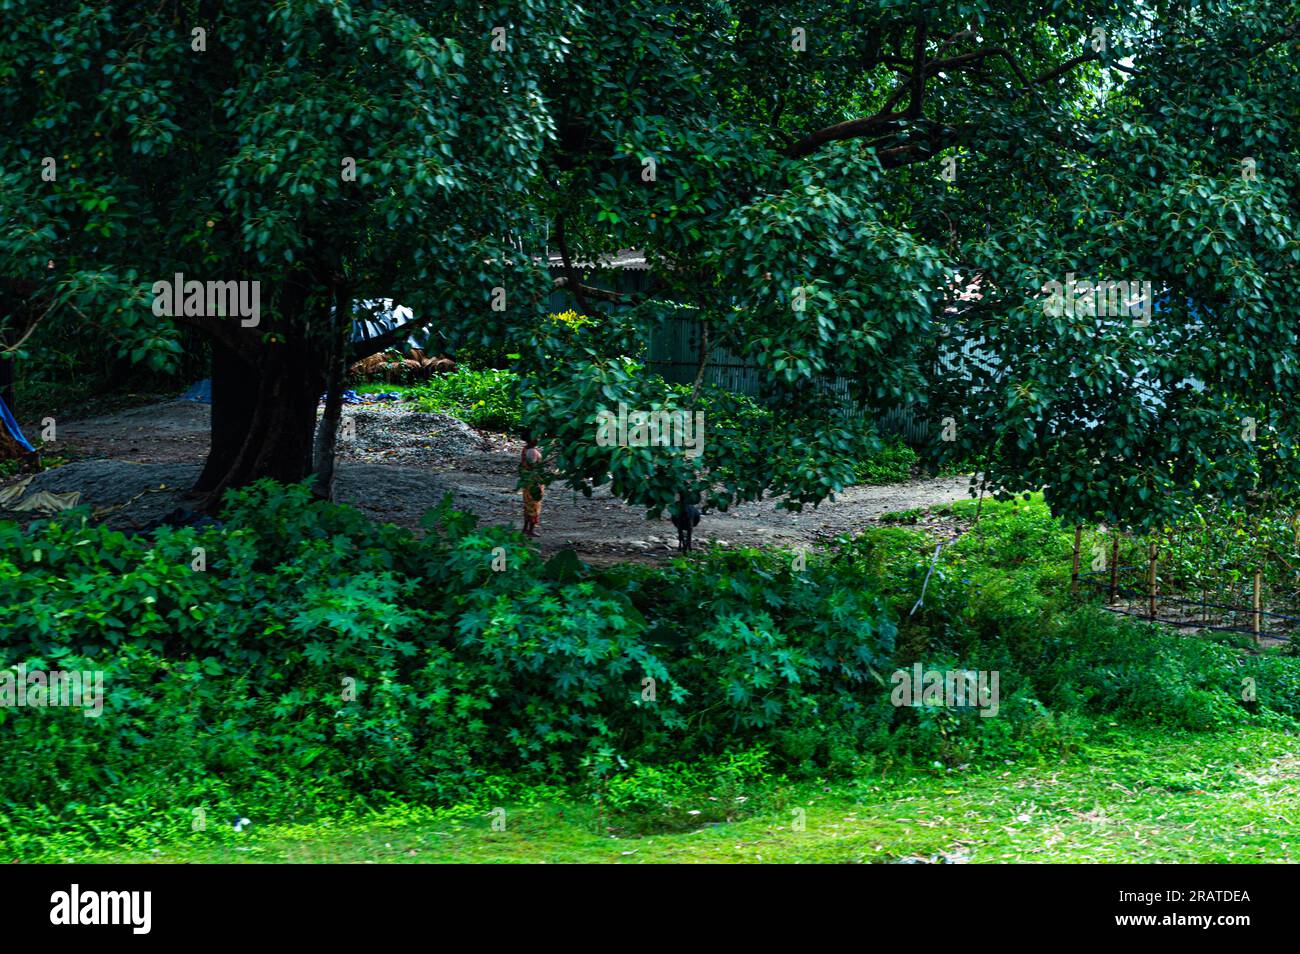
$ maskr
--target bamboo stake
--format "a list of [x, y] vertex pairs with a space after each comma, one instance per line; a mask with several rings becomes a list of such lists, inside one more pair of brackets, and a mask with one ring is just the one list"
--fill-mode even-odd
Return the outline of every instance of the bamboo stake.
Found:
[[1156, 618], [1157, 596], [1157, 545], [1154, 541], [1149, 544], [1148, 602], [1148, 616], [1153, 622]]
[[1112, 544], [1111, 559], [1111, 568], [1109, 594], [1109, 598], [1108, 602], [1113, 605], [1117, 600], [1118, 567], [1119, 559], [1119, 549], [1120, 543], [1118, 531], [1117, 530]]
[[1071, 581], [1071, 594], [1076, 596], [1078, 589], [1082, 525], [1078, 524], [1075, 529], [1073, 549], [1073, 555]]
[[1262, 580], [1262, 571], [1257, 569], [1254, 574], [1253, 599], [1253, 616], [1252, 629], [1256, 646], [1260, 645], [1261, 621], [1261, 602]]

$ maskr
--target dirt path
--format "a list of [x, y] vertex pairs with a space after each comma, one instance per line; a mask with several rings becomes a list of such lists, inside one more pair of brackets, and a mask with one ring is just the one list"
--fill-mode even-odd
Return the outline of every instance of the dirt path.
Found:
[[[521, 504], [514, 483], [520, 445], [498, 436], [478, 434], [451, 417], [413, 414], [402, 409], [367, 406], [345, 409], [356, 430], [356, 439], [342, 446], [336, 497], [382, 520], [417, 529], [422, 513], [450, 491], [458, 507], [475, 513], [486, 523], [519, 525]], [[74, 462], [37, 476], [29, 490], [79, 491], [109, 525], [134, 530], [184, 504], [181, 494], [193, 481], [207, 451], [209, 407], [192, 402], [169, 401], [98, 417], [60, 423], [57, 443], [49, 450]], [[948, 502], [968, 496], [967, 477], [918, 480], [896, 485], [852, 488], [834, 501], [796, 515], [776, 508], [775, 500], [743, 505], [724, 513], [705, 513], [695, 539], [735, 547], [817, 545], [838, 534], [858, 531], [880, 515]], [[675, 532], [669, 520], [647, 521], [643, 512], [598, 489], [590, 499], [557, 485], [547, 491], [539, 542], [544, 553], [572, 545], [588, 561], [664, 557], [675, 551]]]

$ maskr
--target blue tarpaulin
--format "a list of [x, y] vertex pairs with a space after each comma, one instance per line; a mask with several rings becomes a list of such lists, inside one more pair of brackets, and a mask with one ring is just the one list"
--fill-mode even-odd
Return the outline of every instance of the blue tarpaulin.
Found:
[[[343, 392], [342, 401], [346, 404], [352, 405], [403, 400], [399, 392], [370, 393], [362, 395], [350, 389]], [[188, 400], [208, 404], [212, 404], [211, 389], [211, 383], [210, 379], [205, 379], [192, 386], [180, 396], [182, 400]], [[6, 421], [12, 420], [4, 410]], [[321, 400], [322, 404], [326, 398], [322, 396]]]
[[30, 453], [35, 453], [35, 449], [26, 439], [4, 400], [0, 397], [0, 418], [10, 437]]
[[[393, 392], [358, 394], [355, 390], [349, 389], [342, 393], [342, 403], [349, 405], [355, 405], [402, 400], [401, 394]], [[324, 403], [325, 399], [323, 395], [320, 402]]]
[[211, 383], [210, 379], [203, 379], [192, 386], [180, 396], [182, 400], [188, 400], [208, 404], [212, 404], [211, 389]]

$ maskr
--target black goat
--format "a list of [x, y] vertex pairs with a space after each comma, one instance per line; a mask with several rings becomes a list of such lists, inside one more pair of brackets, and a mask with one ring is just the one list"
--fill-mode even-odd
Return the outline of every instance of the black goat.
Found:
[[696, 506], [683, 502], [679, 503], [678, 511], [672, 516], [672, 522], [677, 529], [679, 548], [680, 552], [689, 552], [692, 548], [692, 534], [694, 527], [700, 523], [700, 511]]

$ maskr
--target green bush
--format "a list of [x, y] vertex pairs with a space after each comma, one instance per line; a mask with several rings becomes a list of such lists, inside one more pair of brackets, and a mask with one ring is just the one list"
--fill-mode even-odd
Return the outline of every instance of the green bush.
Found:
[[452, 373], [432, 376], [428, 381], [415, 385], [398, 386], [380, 383], [363, 385], [357, 388], [361, 393], [396, 391], [410, 401], [414, 409], [421, 412], [446, 414], [479, 428], [508, 433], [519, 433], [521, 426], [521, 403], [518, 393], [518, 376], [514, 371], [493, 369], [477, 370], [461, 366]]
[[[21, 528], [0, 524], [0, 651], [5, 665], [102, 671], [105, 683], [104, 713], [97, 719], [69, 709], [0, 709], [0, 847], [19, 852], [22, 839], [5, 835], [54, 818], [90, 820], [111, 844], [187, 832], [196, 806], [220, 817], [257, 810], [283, 819], [387, 796], [445, 803], [469, 797], [491, 777], [573, 782], [592, 761], [610, 765], [716, 756], [751, 747], [773, 731], [851, 733], [874, 717], [861, 700], [871, 666], [887, 659], [893, 632], [880, 601], [825, 568], [804, 576], [713, 561], [648, 571], [632, 581], [586, 569], [569, 555], [543, 564], [512, 530], [481, 527], [445, 503], [428, 515], [426, 536], [371, 523], [352, 508], [316, 503], [307, 488], [264, 484], [229, 495], [222, 525], [129, 536], [88, 524], [83, 510]], [[100, 818], [97, 805], [153, 806]]]
[[[905, 619], [899, 635], [900, 663], [945, 659], [950, 667], [1000, 671], [1003, 711], [997, 719], [979, 720], [977, 713], [944, 711], [931, 716], [942, 728], [913, 753], [953, 751], [970, 760], [994, 737], [1025, 723], [1003, 746], [1013, 753], [1050, 721], [1060, 744], [1041, 744], [1043, 752], [1072, 746], [1089, 720], [1203, 730], [1233, 727], [1252, 719], [1289, 722], [1299, 714], [1300, 667], [1282, 655], [1247, 655], [1222, 638], [1177, 635], [1166, 629], [1112, 615], [1097, 606], [1071, 600], [1068, 587], [1072, 533], [1050, 517], [1040, 502], [987, 505], [984, 519], [942, 552], [916, 615], [908, 615], [933, 557], [933, 546], [920, 534], [900, 529], [874, 531], [844, 545], [839, 558], [869, 571], [884, 591], [899, 594], [893, 609]], [[899, 735], [917, 735], [905, 717]]]
[[[1279, 655], [1251, 656], [1216, 640], [1181, 638], [1068, 600], [1068, 534], [1034, 507], [994, 507], [980, 525], [945, 550], [931, 574], [932, 548], [924, 534], [896, 527], [879, 528], [799, 565], [788, 553], [718, 550], [663, 566], [623, 565], [593, 570], [566, 553], [545, 562], [511, 529], [483, 526], [445, 501], [425, 517], [426, 535], [372, 523], [353, 508], [316, 503], [307, 488], [261, 484], [229, 495], [221, 524], [131, 536], [91, 525], [82, 510], [30, 525], [0, 524], [0, 665], [103, 672], [104, 712], [96, 719], [69, 708], [0, 708], [0, 851], [30, 858], [102, 845], [131, 848], [162, 839], [231, 837], [226, 818], [304, 820], [388, 804], [459, 805], [498, 795], [502, 785], [587, 785], [623, 826], [642, 809], [664, 826], [700, 822], [690, 811], [731, 813], [770, 776], [823, 777], [901, 761], [950, 765], [1067, 754], [1101, 721], [1209, 730], [1260, 721], [1293, 726], [1300, 713], [1300, 661]], [[975, 708], [891, 704], [890, 673], [915, 664], [1000, 672], [999, 716], [984, 719]], [[672, 780], [679, 762], [710, 775], [711, 795], [699, 773]], [[928, 573], [925, 601], [912, 611]]]
[[776, 809], [783, 804], [783, 789], [774, 786], [766, 748], [757, 748], [691, 763], [677, 762], [660, 766], [649, 764], [632, 766], [600, 781], [593, 792], [597, 805], [606, 812], [616, 828], [631, 834], [695, 828], [705, 824], [734, 821], [757, 811]]
[[860, 461], [856, 466], [856, 472], [859, 483], [870, 485], [879, 485], [903, 482], [911, 479], [919, 461], [917, 454], [909, 447], [900, 441], [883, 444], [878, 452]]
[[517, 433], [521, 426], [521, 404], [518, 394], [518, 377], [514, 372], [507, 370], [474, 370], [467, 368], [461, 368], [450, 374], [435, 376], [410, 392], [415, 406], [418, 411], [444, 413], [464, 421], [472, 426], [502, 432]]

